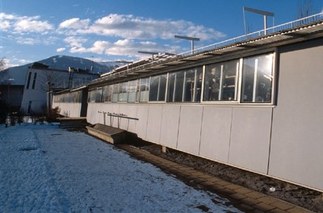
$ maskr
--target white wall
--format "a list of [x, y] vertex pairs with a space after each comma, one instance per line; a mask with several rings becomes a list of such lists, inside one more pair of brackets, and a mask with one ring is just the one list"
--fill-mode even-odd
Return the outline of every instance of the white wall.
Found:
[[273, 118], [273, 122], [272, 147], [271, 152], [269, 174], [273, 176], [312, 187], [323, 191], [323, 156], [322, 152], [323, 140], [323, 79], [323, 46], [321, 45], [316, 47], [300, 50], [284, 52], [280, 55], [278, 104], [274, 111]]
[[202, 141], [200, 149], [200, 155], [204, 156], [209, 159], [213, 160], [227, 163], [229, 158], [229, 153], [231, 133], [232, 117], [232, 113], [233, 109], [230, 107], [224, 107], [204, 106], [203, 120], [201, 134], [201, 141]]
[[107, 117], [105, 124], [124, 129], [137, 134], [141, 138], [148, 141], [188, 153], [235, 166], [259, 173], [266, 174], [267, 172], [272, 111], [272, 107], [249, 107], [243, 106], [239, 107], [195, 104], [130, 104], [104, 103], [89, 103], [87, 120], [90, 124], [103, 123], [103, 114], [97, 111], [103, 111], [117, 114], [121, 113], [127, 116], [140, 119], [138, 120], [129, 120], [125, 118], [112, 118], [112, 124]]
[[267, 166], [268, 164], [271, 126], [272, 108], [270, 107], [259, 108], [255, 107], [246, 107], [242, 108], [234, 108], [232, 118], [231, 141], [229, 150], [229, 163], [258, 173], [265, 174], [267, 173]]
[[80, 117], [81, 107], [81, 103], [53, 103], [52, 108], [58, 107], [60, 111], [59, 114], [64, 116], [71, 117]]

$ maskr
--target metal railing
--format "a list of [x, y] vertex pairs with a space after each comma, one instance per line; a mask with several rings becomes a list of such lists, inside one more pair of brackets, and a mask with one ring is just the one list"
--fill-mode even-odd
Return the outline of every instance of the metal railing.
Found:
[[174, 55], [167, 55], [160, 59], [122, 71], [118, 72], [110, 73], [112, 74], [105, 77], [110, 78], [113, 76], [117, 78], [119, 76], [124, 76], [125, 74], [139, 70], [143, 70], [147, 68], [167, 62], [175, 61], [181, 58], [188, 57], [188, 56], [201, 54], [201, 53], [221, 48], [241, 42], [246, 41], [264, 36], [269, 36], [277, 33], [299, 28], [305, 26], [323, 21], [323, 12], [289, 22], [278, 25], [262, 30], [239, 36], [205, 46], [196, 48], [193, 54], [191, 50]]
[[[317, 14], [306, 17], [289, 22], [278, 25], [262, 30], [261, 30], [247, 34], [232, 38], [205, 46], [198, 48], [194, 50], [195, 54], [223, 47], [240, 42], [264, 36], [268, 36], [277, 33], [305, 26], [322, 21], [323, 21], [323, 12]], [[187, 56], [191, 55], [191, 51], [185, 51], [187, 52], [180, 53], [177, 55], [183, 56]]]

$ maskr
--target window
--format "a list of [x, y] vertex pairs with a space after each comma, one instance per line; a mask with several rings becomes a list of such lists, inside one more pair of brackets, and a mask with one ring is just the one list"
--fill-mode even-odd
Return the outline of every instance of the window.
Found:
[[129, 103], [133, 103], [137, 101], [138, 86], [137, 83], [138, 85], [138, 80], [133, 80], [135, 81], [129, 81], [128, 84], [128, 101]]
[[102, 86], [101, 88], [97, 88], [96, 90], [95, 97], [95, 102], [102, 102]]
[[149, 89], [149, 78], [143, 78], [145, 79], [140, 79], [139, 88], [139, 101], [142, 102], [146, 102], [148, 101]]
[[124, 83], [120, 83], [119, 86], [119, 91], [118, 102], [127, 102], [128, 96], [128, 82], [122, 82]]
[[183, 98], [183, 93], [184, 75], [184, 71], [179, 71], [181, 72], [171, 73], [169, 75], [168, 90], [168, 94], [167, 101], [172, 102], [182, 102]]
[[32, 101], [29, 101], [28, 106], [27, 114], [28, 112], [30, 115], [31, 111]]
[[36, 89], [35, 88], [36, 81], [37, 73], [34, 73], [33, 84], [32, 85], [32, 89]]
[[88, 102], [102, 102], [102, 88], [95, 88], [97, 89], [90, 90], [88, 93]]
[[200, 100], [201, 95], [202, 73], [202, 69], [200, 68], [196, 68], [188, 70], [182, 71], [181, 71], [169, 74], [168, 92], [167, 99], [168, 102], [199, 102]]
[[241, 102], [249, 103], [271, 103], [272, 99], [273, 77], [273, 54], [266, 54], [268, 55], [263, 55], [244, 59], [243, 65], [242, 76], [242, 87]]
[[198, 102], [200, 99], [201, 84], [202, 70], [200, 69], [193, 69], [185, 72], [183, 95], [183, 101], [186, 102]]
[[114, 84], [113, 87], [112, 98], [112, 102], [116, 103], [117, 101], [118, 103], [119, 88], [119, 84]]
[[107, 85], [109, 86], [104, 86], [103, 89], [103, 102], [111, 102], [112, 99], [113, 85]]
[[32, 73], [30, 72], [29, 71], [28, 77], [26, 89], [29, 89], [30, 82]]
[[166, 74], [163, 75], [157, 76], [155, 76], [151, 77], [150, 83], [149, 96], [149, 101], [165, 101], [166, 82]]
[[204, 93], [203, 97], [203, 101], [237, 101], [237, 82], [239, 66], [239, 60], [234, 60], [236, 61], [231, 61], [219, 64], [207, 65], [205, 70]]

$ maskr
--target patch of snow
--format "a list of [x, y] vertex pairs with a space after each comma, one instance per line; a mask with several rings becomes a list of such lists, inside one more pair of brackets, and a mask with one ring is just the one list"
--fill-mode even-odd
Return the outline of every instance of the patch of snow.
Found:
[[57, 125], [26, 125], [5, 128], [0, 125], [0, 206], [1, 212], [204, 212], [239, 212], [239, 210], [230, 205], [229, 201], [213, 193], [194, 189], [170, 175], [163, 172], [151, 164], [142, 162], [131, 157], [125, 152], [81, 132], [71, 132], [59, 129]]

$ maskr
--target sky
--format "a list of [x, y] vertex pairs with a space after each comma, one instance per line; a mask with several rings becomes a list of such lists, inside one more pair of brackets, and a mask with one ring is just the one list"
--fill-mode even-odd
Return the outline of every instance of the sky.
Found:
[[91, 59], [95, 61], [102, 61], [125, 60], [132, 61], [152, 56], [139, 53], [137, 51], [143, 51], [165, 53], [178, 53], [189, 51], [191, 47], [190, 41], [174, 38], [174, 35], [197, 37], [201, 40], [194, 43], [196, 48], [239, 36], [247, 32], [257, 31], [263, 29], [263, 17], [249, 12], [243, 12], [243, 7], [247, 7], [274, 12], [274, 18], [268, 17], [268, 26], [282, 24], [299, 18], [301, 8], [310, 5], [308, 11], [312, 14], [321, 12], [323, 7], [323, 0], [189, 0], [94, 0], [0, 0], [0, 58], [4, 58], [8, 66], [20, 65], [44, 59], [56, 55], [66, 55]]

